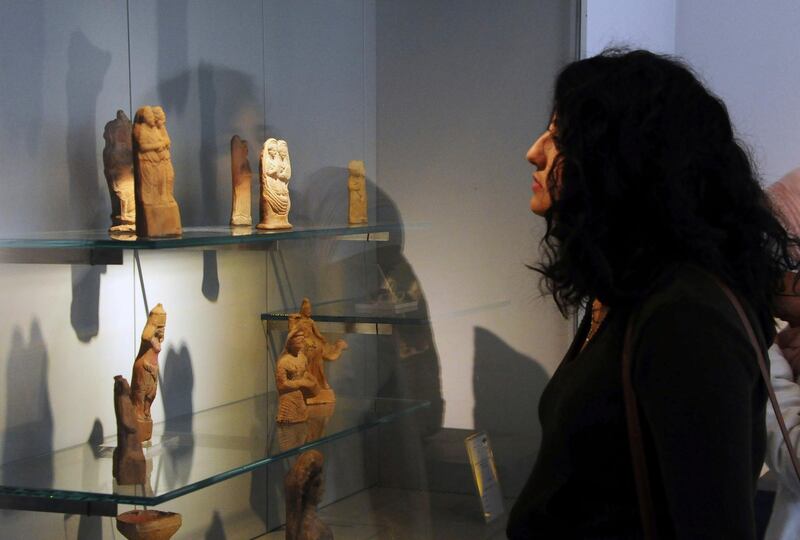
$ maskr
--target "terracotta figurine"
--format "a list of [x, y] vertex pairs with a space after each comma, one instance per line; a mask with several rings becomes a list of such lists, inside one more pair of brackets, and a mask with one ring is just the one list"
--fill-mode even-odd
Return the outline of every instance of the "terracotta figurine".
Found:
[[308, 298], [304, 298], [302, 302], [300, 312], [289, 315], [289, 332], [298, 329], [303, 332], [305, 339], [305, 345], [303, 351], [308, 361], [308, 370], [320, 384], [320, 391], [317, 395], [305, 398], [307, 404], [331, 403], [335, 401], [335, 395], [327, 381], [323, 367], [323, 361], [334, 361], [338, 359], [343, 350], [347, 349], [347, 344], [343, 339], [338, 339], [332, 344], [327, 342], [326, 338], [321, 334], [311, 316], [312, 312], [311, 304]]
[[105, 141], [103, 153], [104, 172], [110, 192], [112, 212], [111, 216], [112, 224], [108, 231], [118, 233], [135, 232], [136, 223], [132, 147], [131, 131], [133, 125], [123, 110], [117, 110], [116, 119], [106, 123], [103, 136]]
[[152, 418], [150, 412], [152, 403], [156, 397], [159, 371], [158, 356], [161, 350], [164, 336], [166, 321], [166, 314], [161, 304], [157, 304], [150, 312], [144, 329], [141, 338], [140, 350], [134, 363], [131, 388], [131, 399], [135, 409], [138, 426], [139, 440], [143, 442], [150, 440], [152, 433]]
[[261, 195], [260, 202], [260, 221], [256, 228], [263, 229], [283, 229], [292, 227], [288, 220], [288, 216], [291, 205], [288, 187], [288, 183], [291, 176], [291, 166], [288, 153], [288, 147], [285, 141], [270, 138], [264, 143], [260, 158]]
[[308, 362], [303, 351], [305, 337], [302, 329], [296, 328], [287, 337], [285, 347], [276, 364], [275, 376], [277, 390], [279, 394], [278, 412], [276, 419], [279, 423], [297, 423], [307, 421], [308, 415], [305, 399], [316, 396], [320, 390], [319, 383], [308, 370]]
[[117, 427], [117, 446], [113, 452], [113, 462], [112, 469], [114, 477], [120, 485], [144, 484], [146, 476], [146, 463], [141, 444], [137, 435], [138, 427], [135, 411], [132, 403], [129, 382], [123, 377], [117, 374], [114, 378], [114, 404]]
[[286, 476], [284, 481], [286, 502], [286, 540], [333, 540], [333, 535], [329, 527], [321, 521], [317, 514], [317, 506], [321, 500], [323, 493], [323, 469], [324, 459], [321, 453], [315, 450], [308, 450], [300, 455]]
[[252, 174], [248, 158], [248, 148], [247, 141], [241, 139], [238, 135], [234, 135], [231, 140], [232, 201], [232, 207], [230, 225], [235, 226], [252, 226], [251, 207], [251, 190]]
[[348, 163], [349, 176], [348, 180], [349, 202], [349, 224], [360, 224], [367, 223], [367, 200], [364, 162], [359, 160], [353, 160]]
[[133, 128], [134, 169], [136, 212], [136, 231], [138, 236], [153, 237], [181, 235], [182, 230], [179, 208], [174, 197], [174, 170], [171, 162], [170, 151], [171, 143], [166, 128], [166, 117], [161, 107], [144, 106], [137, 111]]

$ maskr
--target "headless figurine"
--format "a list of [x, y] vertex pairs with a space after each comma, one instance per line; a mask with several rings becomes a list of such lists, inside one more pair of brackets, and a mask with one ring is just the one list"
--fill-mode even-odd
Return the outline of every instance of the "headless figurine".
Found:
[[136, 211], [136, 231], [138, 236], [149, 237], [176, 236], [182, 233], [180, 213], [174, 194], [174, 170], [172, 165], [170, 152], [171, 144], [166, 128], [166, 118], [162, 107], [144, 106], [137, 111], [133, 128], [133, 143]]
[[248, 148], [247, 141], [241, 139], [238, 135], [234, 135], [231, 140], [231, 162], [232, 184], [232, 209], [230, 226], [252, 226], [251, 207], [251, 190], [252, 174], [248, 158]]
[[353, 160], [348, 163], [349, 176], [348, 180], [349, 202], [349, 217], [348, 222], [351, 224], [360, 224], [367, 223], [367, 200], [364, 162], [359, 160]]
[[308, 450], [299, 456], [285, 478], [286, 532], [285, 536], [286, 540], [333, 540], [333, 535], [329, 527], [319, 519], [316, 508], [321, 500], [323, 493], [323, 469], [324, 459], [321, 453], [315, 450]]
[[288, 183], [291, 177], [291, 166], [288, 151], [288, 147], [285, 141], [270, 138], [264, 143], [260, 158], [261, 195], [260, 200], [260, 221], [256, 228], [261, 229], [284, 229], [293, 227], [288, 220], [288, 216], [291, 205], [288, 187]]
[[305, 345], [303, 351], [308, 361], [308, 370], [319, 383], [321, 389], [317, 395], [305, 398], [308, 405], [335, 402], [335, 393], [328, 383], [323, 368], [323, 361], [335, 361], [347, 347], [347, 343], [341, 339], [336, 340], [333, 344], [329, 343], [321, 333], [311, 317], [312, 312], [310, 300], [305, 297], [302, 302], [300, 312], [289, 316], [289, 332], [298, 329], [303, 332], [305, 339]]
[[117, 427], [117, 446], [113, 452], [113, 463], [112, 468], [114, 477], [119, 485], [144, 484], [146, 475], [146, 463], [141, 444], [137, 434], [138, 426], [133, 405], [131, 401], [130, 388], [127, 380], [118, 374], [114, 379], [114, 404]]
[[152, 427], [153, 423], [150, 411], [152, 403], [156, 396], [159, 370], [158, 357], [164, 337], [166, 314], [161, 304], [157, 304], [150, 312], [141, 337], [141, 346], [133, 367], [131, 390], [131, 400], [134, 406], [138, 427], [139, 441], [144, 442], [150, 440], [152, 433]]
[[316, 396], [320, 390], [319, 383], [308, 370], [308, 362], [303, 352], [305, 337], [302, 329], [296, 328], [287, 337], [285, 348], [276, 364], [275, 378], [277, 390], [279, 394], [278, 412], [276, 419], [278, 423], [299, 423], [307, 420], [308, 414], [305, 399]]
[[109, 232], [128, 233], [135, 233], [136, 223], [132, 146], [131, 131], [133, 126], [123, 110], [117, 110], [116, 119], [106, 123], [103, 136], [105, 141], [103, 153], [104, 172], [110, 192], [112, 213], [111, 215], [112, 223]]

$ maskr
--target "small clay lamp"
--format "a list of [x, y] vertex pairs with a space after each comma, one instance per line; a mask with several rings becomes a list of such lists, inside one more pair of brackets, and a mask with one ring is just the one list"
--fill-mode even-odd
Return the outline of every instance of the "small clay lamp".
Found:
[[180, 514], [172, 512], [166, 512], [155, 510], [132, 510], [117, 516], [117, 530], [126, 538], [130, 540], [169, 540], [182, 525], [182, 519]]

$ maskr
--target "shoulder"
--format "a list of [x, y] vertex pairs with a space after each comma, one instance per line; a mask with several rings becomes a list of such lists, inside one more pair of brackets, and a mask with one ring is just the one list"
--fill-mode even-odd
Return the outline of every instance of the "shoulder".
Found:
[[[739, 358], [748, 374], [758, 367], [753, 360], [753, 348], [745, 328], [736, 309], [713, 276], [697, 266], [682, 264], [670, 269], [654, 285], [649, 295], [631, 315], [631, 335], [633, 355], [651, 359], [667, 355], [671, 358], [670, 363], [682, 364], [696, 369], [698, 361], [707, 366], [716, 366], [719, 361], [729, 366], [732, 358]], [[744, 310], [762, 348], [766, 350], [764, 334], [758, 327], [756, 319], [746, 302], [742, 302]]]
[[[642, 330], [652, 318], [676, 317], [675, 325], [685, 327], [680, 321], [686, 319], [700, 323], [700, 327], [719, 324], [733, 327], [737, 333], [745, 331], [736, 309], [716, 278], [698, 266], [687, 263], [672, 266], [663, 272], [654, 282], [649, 293], [633, 314], [633, 322], [636, 329]], [[741, 303], [747, 317], [759, 336], [760, 332], [756, 323], [757, 319], [748, 304], [747, 299], [743, 298], [731, 287]]]

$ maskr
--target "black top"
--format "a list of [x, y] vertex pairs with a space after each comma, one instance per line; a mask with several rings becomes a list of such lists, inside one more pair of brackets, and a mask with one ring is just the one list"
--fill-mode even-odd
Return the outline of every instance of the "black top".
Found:
[[[663, 273], [644, 302], [632, 310], [612, 308], [590, 343], [581, 351], [589, 326], [589, 316], [585, 317], [573, 343], [542, 394], [538, 410], [542, 428], [542, 444], [533, 471], [510, 514], [507, 531], [510, 539], [547, 538], [638, 538], [642, 536], [628, 441], [621, 377], [622, 349], [627, 322], [632, 315], [633, 385], [637, 394], [658, 528], [664, 538], [756, 538], [753, 507], [757, 481], [765, 453], [765, 408], [767, 397], [755, 354], [735, 309], [710, 275], [691, 265], [677, 265]], [[775, 330], [759, 328], [752, 312], [747, 313], [762, 344], [772, 340]]]

